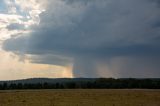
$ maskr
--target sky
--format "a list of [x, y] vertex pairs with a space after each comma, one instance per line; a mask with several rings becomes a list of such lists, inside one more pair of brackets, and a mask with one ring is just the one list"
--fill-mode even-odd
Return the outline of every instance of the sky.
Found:
[[0, 80], [8, 80], [39, 77], [58, 78], [62, 78], [87, 77], [91, 78], [95, 77], [132, 78], [160, 78], [160, 4], [159, 0], [85, 0], [1, 0], [0, 3], [0, 73]]

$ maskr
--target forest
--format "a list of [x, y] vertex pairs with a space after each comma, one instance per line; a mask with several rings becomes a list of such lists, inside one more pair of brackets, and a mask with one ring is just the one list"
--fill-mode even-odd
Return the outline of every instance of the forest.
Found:
[[69, 79], [71, 78], [61, 79], [44, 79], [38, 78], [40, 79], [28, 79], [13, 81], [0, 81], [0, 90], [6, 90], [23, 89], [160, 89], [160, 79], [158, 78], [137, 79], [135, 78], [121, 78], [117, 79], [111, 78], [77, 78]]

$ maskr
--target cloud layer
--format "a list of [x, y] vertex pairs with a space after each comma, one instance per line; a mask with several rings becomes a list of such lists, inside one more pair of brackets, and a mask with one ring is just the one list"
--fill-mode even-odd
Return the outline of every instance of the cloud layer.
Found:
[[[84, 1], [78, 0], [75, 1], [71, 0], [54, 0], [52, 1], [47, 1], [45, 11], [40, 14], [39, 17], [40, 21], [38, 26], [30, 26], [31, 32], [27, 34], [23, 34], [17, 37], [12, 37], [4, 41], [3, 45], [3, 49], [7, 51], [11, 51], [21, 55], [36, 55], [36, 58], [32, 56], [31, 62], [46, 64], [55, 64], [64, 65], [72, 63], [74, 64], [74, 73], [75, 77], [98, 77], [102, 76], [107, 77], [160, 77], [159, 67], [160, 41], [160, 11], [159, 2], [156, 0], [150, 1], [152, 0], [118, 0], [120, 1], [114, 0], [88, 0]], [[19, 29], [16, 23], [12, 25], [8, 26], [8, 29]], [[50, 58], [51, 56], [53, 60]]]

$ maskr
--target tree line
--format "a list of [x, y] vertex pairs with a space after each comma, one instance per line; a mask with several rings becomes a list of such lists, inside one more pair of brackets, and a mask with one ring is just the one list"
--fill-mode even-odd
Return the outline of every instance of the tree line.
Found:
[[136, 79], [132, 78], [124, 79], [104, 78], [97, 78], [97, 79], [86, 81], [72, 81], [72, 80], [68, 82], [56, 82], [50, 83], [52, 82], [36, 83], [10, 83], [6, 82], [0, 83], [0, 90], [4, 90], [21, 89], [135, 89], [160, 89], [160, 79]]

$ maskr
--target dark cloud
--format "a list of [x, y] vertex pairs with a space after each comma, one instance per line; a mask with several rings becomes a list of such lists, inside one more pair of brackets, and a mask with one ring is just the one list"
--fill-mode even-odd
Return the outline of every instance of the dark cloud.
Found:
[[40, 56], [42, 55], [33, 55], [29, 56], [29, 59], [31, 59], [31, 62], [34, 63], [39, 63], [42, 64], [40, 63], [47, 64], [51, 64], [64, 66], [68, 66], [73, 64], [73, 60], [70, 58], [65, 57], [56, 55], [52, 55], [48, 54], [47, 56], [47, 54], [45, 55]]
[[[79, 77], [83, 76], [92, 77], [99, 77], [100, 75], [97, 70], [96, 64], [103, 62], [107, 65], [112, 60], [116, 57], [123, 57], [136, 58], [129, 61], [130, 64], [135, 64], [134, 68], [130, 65], [125, 64], [116, 71], [121, 76], [126, 76], [127, 78], [128, 73], [121, 72], [121, 70], [126, 70], [129, 74], [131, 69], [138, 71], [132, 71], [136, 76], [139, 70], [143, 70], [142, 72], [140, 77], [145, 77], [142, 74], [146, 74], [145, 73], [146, 68], [153, 68], [156, 72], [152, 72], [157, 75], [159, 68], [159, 58], [154, 58], [155, 62], [154, 64], [156, 68], [152, 67], [153, 64], [141, 65], [139, 61], [139, 57], [143, 57], [141, 62], [145, 64], [145, 60], [151, 61], [150, 57], [155, 56], [159, 57], [160, 51], [160, 39], [158, 39], [160, 36], [160, 29], [159, 25], [160, 13], [160, 9], [154, 1], [144, 0], [118, 0], [120, 1], [112, 0], [104, 0], [100, 1], [96, 0], [92, 1], [81, 1], [64, 0], [60, 1], [51, 1], [47, 8], [45, 12], [40, 15], [41, 22], [38, 27], [33, 25], [32, 29], [33, 31], [28, 35], [9, 39], [4, 42], [3, 47], [5, 50], [10, 51], [26, 54], [40, 55], [40, 57], [32, 58], [32, 62], [40, 63], [55, 64], [58, 59], [53, 59], [53, 62], [47, 57], [42, 58], [43, 55], [47, 54], [60, 55], [65, 57], [74, 58], [74, 74]], [[149, 77], [149, 73], [145, 75]], [[57, 63], [61, 65], [60, 61]], [[105, 57], [106, 61], [103, 61]], [[152, 73], [151, 70], [148, 71]], [[111, 71], [114, 69], [110, 69]]]

